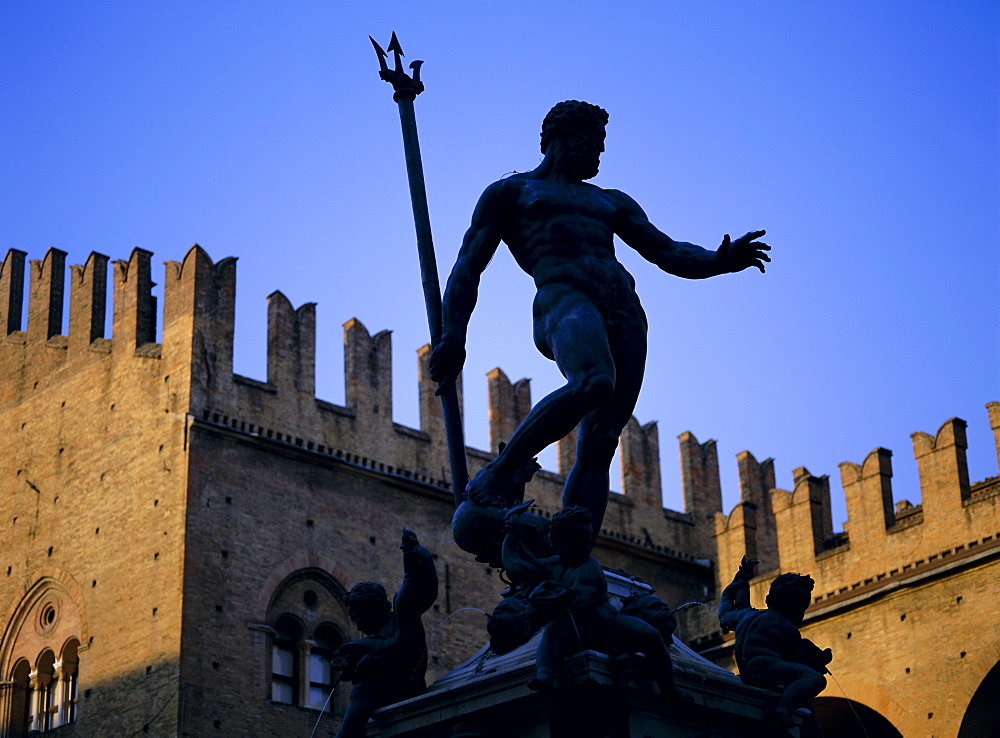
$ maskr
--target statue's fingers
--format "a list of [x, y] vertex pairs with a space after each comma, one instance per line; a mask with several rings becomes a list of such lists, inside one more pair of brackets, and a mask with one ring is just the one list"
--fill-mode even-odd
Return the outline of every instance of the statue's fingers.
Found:
[[755, 254], [755, 258], [768, 262], [772, 261], [769, 256], [761, 251], [759, 251]]
[[766, 230], [758, 230], [756, 231], [751, 231], [746, 233], [740, 240], [754, 240], [766, 234]]

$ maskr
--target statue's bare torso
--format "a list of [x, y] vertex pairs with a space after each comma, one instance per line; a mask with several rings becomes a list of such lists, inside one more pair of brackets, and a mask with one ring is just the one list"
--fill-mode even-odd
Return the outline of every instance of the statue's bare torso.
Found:
[[635, 279], [616, 259], [614, 244], [615, 228], [624, 194], [582, 182], [561, 182], [533, 178], [529, 173], [513, 176], [494, 185], [497, 205], [504, 222], [501, 238], [522, 270], [533, 278], [537, 291], [534, 303], [535, 341], [542, 353], [552, 359], [548, 322], [565, 307], [587, 305], [597, 310], [603, 320], [605, 330], [612, 331], [621, 323], [635, 323], [645, 328], [645, 319], [635, 289]]

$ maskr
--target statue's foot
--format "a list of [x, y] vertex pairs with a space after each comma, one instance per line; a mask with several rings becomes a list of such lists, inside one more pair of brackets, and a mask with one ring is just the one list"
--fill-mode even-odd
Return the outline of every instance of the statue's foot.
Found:
[[539, 672], [536, 676], [529, 681], [527, 685], [529, 689], [536, 691], [547, 693], [554, 691], [557, 686], [556, 680], [553, 675], [546, 673]]
[[773, 725], [785, 728], [790, 728], [794, 726], [793, 711], [789, 708], [779, 705], [774, 708], [766, 715], [765, 720]]
[[502, 500], [505, 487], [509, 485], [509, 480], [501, 476], [487, 466], [478, 473], [469, 483], [466, 488], [466, 498], [475, 504], [485, 507], [503, 507]]

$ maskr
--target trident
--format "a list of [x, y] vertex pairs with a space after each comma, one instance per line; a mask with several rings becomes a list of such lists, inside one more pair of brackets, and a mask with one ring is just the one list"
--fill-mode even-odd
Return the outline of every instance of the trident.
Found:
[[[435, 256], [413, 103], [416, 96], [425, 89], [419, 77], [422, 61], [414, 60], [409, 66], [414, 75], [409, 77], [403, 69], [401, 58], [404, 54], [394, 31], [388, 49], [394, 56], [394, 68], [390, 69], [386, 62], [388, 54], [369, 36], [379, 59], [379, 77], [393, 85], [394, 92], [393, 99], [398, 105], [401, 123], [408, 181], [415, 226], [423, 292], [432, 346], [439, 344], [442, 333], [442, 303]], [[456, 508], [462, 501], [468, 478], [463, 430], [456, 384], [450, 381], [438, 389], [441, 399]]]

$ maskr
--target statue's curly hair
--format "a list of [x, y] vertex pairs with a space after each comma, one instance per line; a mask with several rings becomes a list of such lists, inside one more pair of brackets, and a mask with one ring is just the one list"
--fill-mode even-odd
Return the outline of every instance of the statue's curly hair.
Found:
[[362, 582], [353, 586], [351, 590], [344, 595], [343, 600], [346, 606], [350, 607], [353, 605], [372, 605], [379, 606], [383, 603], [387, 610], [391, 608], [385, 588], [380, 584], [376, 582]]
[[766, 600], [767, 606], [780, 610], [786, 605], [793, 607], [799, 607], [808, 606], [815, 583], [811, 576], [795, 573], [786, 573], [778, 576], [772, 582]]
[[600, 107], [586, 102], [574, 100], [569, 100], [558, 103], [552, 107], [543, 120], [541, 134], [541, 150], [544, 155], [551, 140], [555, 137], [598, 127], [602, 128], [607, 125], [609, 118], [607, 111]]

